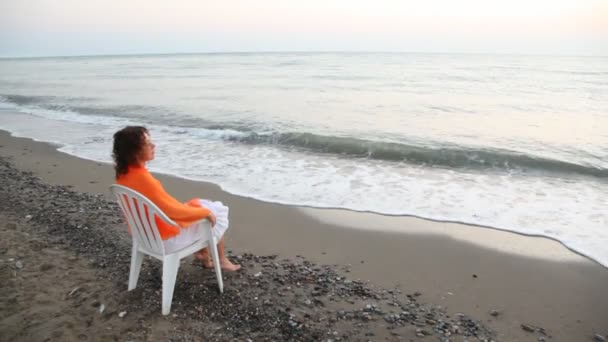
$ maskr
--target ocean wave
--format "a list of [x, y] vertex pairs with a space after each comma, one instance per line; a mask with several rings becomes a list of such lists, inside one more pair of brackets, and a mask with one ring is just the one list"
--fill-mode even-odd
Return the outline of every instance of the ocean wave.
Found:
[[48, 109], [54, 109], [53, 106], [57, 108], [64, 107], [69, 108], [70, 104], [73, 104], [87, 102], [96, 102], [97, 99], [90, 97], [63, 97], [53, 96], [31, 95], [5, 94], [0, 94], [0, 101], [11, 103], [18, 106], [23, 106], [36, 105], [44, 107]]
[[0, 94], [0, 98], [1, 98], [8, 102], [18, 105], [33, 105], [47, 103], [56, 99], [56, 97], [52, 96], [29, 96], [10, 94]]
[[68, 120], [78, 120], [74, 115], [95, 116], [117, 118], [122, 118], [130, 120], [143, 120], [152, 117], [161, 119], [166, 116], [168, 122], [176, 114], [169, 109], [157, 106], [137, 105], [118, 105], [110, 106], [97, 104], [98, 99], [87, 97], [68, 97], [23, 95], [5, 94], [0, 94], [0, 101], [6, 102], [15, 105], [31, 113], [34, 108], [34, 114], [39, 113], [38, 109], [45, 111], [47, 115], [53, 111], [57, 114], [52, 118], [58, 119], [66, 119], [66, 114], [70, 114]]
[[[6, 101], [22, 106], [44, 107], [43, 111], [27, 109], [27, 112], [49, 118], [88, 123], [104, 124], [104, 122], [114, 124], [136, 122], [153, 125], [180, 135], [184, 134], [204, 139], [220, 140], [253, 145], [266, 145], [303, 150], [314, 154], [330, 154], [342, 157], [400, 162], [423, 166], [475, 170], [518, 171], [551, 174], [567, 174], [608, 178], [608, 169], [596, 165], [587, 165], [510, 150], [430, 142], [425, 143], [390, 142], [343, 136], [324, 135], [307, 132], [286, 132], [266, 130], [257, 123], [241, 122], [231, 122], [216, 123], [192, 116], [182, 115], [178, 118], [174, 114], [160, 107], [138, 106], [96, 107], [88, 107], [73, 105], [42, 104], [56, 98], [40, 96], [0, 95]], [[602, 158], [590, 156], [596, 159], [601, 162]]]
[[245, 135], [229, 136], [229, 140], [252, 144], [267, 144], [301, 148], [317, 153], [326, 153], [352, 157], [404, 162], [412, 164], [446, 167], [458, 169], [493, 169], [531, 171], [568, 174], [575, 174], [598, 177], [608, 177], [608, 170], [599, 167], [583, 165], [565, 161], [530, 155], [514, 151], [485, 148], [468, 147], [457, 145], [434, 147], [392, 142], [383, 142], [349, 137], [327, 136], [308, 133], [290, 133], [274, 133], [264, 134], [250, 133]]

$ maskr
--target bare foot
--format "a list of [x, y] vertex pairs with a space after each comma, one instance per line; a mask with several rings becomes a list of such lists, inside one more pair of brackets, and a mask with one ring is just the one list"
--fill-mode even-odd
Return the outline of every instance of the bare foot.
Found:
[[235, 264], [232, 263], [229, 259], [225, 258], [221, 261], [221, 269], [228, 271], [238, 271], [240, 268], [241, 270], [241, 265]]
[[213, 264], [212, 260], [208, 254], [209, 253], [201, 253], [199, 252], [194, 254], [197, 259], [201, 261], [203, 267], [207, 269], [209, 269], [213, 268]]

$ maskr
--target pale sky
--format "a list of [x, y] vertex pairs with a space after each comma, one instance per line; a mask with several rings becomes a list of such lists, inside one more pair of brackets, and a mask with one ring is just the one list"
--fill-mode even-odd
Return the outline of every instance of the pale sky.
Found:
[[597, 55], [608, 56], [608, 0], [367, 0], [112, 0], [98, 1], [82, 0], [0, 0], [0, 57], [160, 53], [231, 52], [264, 51], [385, 51]]

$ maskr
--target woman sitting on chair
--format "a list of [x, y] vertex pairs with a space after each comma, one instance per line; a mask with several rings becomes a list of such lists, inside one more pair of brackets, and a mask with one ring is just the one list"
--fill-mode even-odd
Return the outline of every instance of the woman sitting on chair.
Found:
[[[189, 245], [200, 236], [201, 225], [192, 225], [197, 221], [207, 217], [213, 225], [212, 232], [219, 242], [217, 246], [222, 270], [235, 271], [242, 267], [233, 263], [225, 256], [223, 235], [228, 227], [228, 208], [220, 202], [214, 202], [207, 200], [193, 199], [185, 204], [181, 203], [166, 192], [161, 184], [145, 167], [145, 163], [154, 159], [155, 153], [155, 145], [151, 142], [149, 132], [145, 127], [135, 126], [130, 126], [122, 129], [114, 134], [113, 154], [116, 176], [116, 183], [132, 189], [140, 193], [149, 199], [155, 204], [170, 218], [181, 227], [172, 226], [159, 219], [156, 219], [157, 226], [166, 251], [170, 252]], [[214, 267], [206, 247], [194, 255], [202, 261], [204, 268], [210, 268]]]

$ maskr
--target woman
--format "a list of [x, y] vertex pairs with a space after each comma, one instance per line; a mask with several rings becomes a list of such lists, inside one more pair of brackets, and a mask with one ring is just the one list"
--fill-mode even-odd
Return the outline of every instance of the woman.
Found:
[[[114, 133], [113, 157], [115, 165], [116, 183], [130, 188], [140, 193], [152, 201], [170, 218], [178, 224], [180, 228], [172, 226], [156, 217], [156, 223], [166, 251], [170, 252], [188, 245], [200, 235], [201, 225], [192, 224], [204, 218], [211, 220], [213, 233], [218, 240], [218, 251], [222, 270], [235, 271], [242, 267], [233, 263], [225, 256], [223, 235], [228, 226], [228, 208], [220, 202], [212, 202], [207, 200], [193, 199], [184, 205], [166, 192], [159, 181], [153, 177], [145, 167], [145, 163], [154, 159], [155, 153], [155, 145], [151, 142], [149, 132], [145, 127], [137, 126], [128, 126]], [[202, 262], [204, 267], [209, 268], [214, 267], [206, 248], [194, 254]]]

